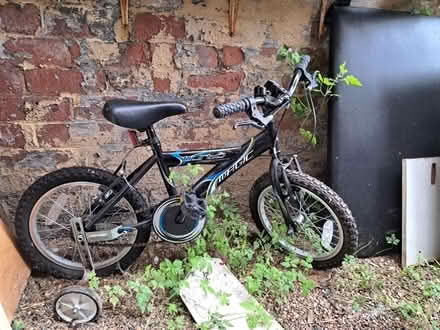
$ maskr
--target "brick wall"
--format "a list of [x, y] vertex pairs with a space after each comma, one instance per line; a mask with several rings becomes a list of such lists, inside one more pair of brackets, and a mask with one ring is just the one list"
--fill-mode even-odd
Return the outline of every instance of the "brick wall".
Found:
[[[120, 20], [119, 0], [8, 1], [0, 0], [0, 211], [12, 221], [17, 199], [26, 187], [39, 176], [58, 168], [76, 165], [101, 166], [112, 170], [129, 148], [126, 131], [103, 120], [101, 110], [105, 100], [115, 97], [142, 100], [180, 100], [187, 104], [190, 113], [162, 121], [156, 125], [165, 149], [231, 146], [243, 142], [256, 131], [252, 129], [232, 130], [233, 120], [215, 120], [211, 113], [214, 104], [235, 100], [241, 95], [250, 95], [255, 84], [263, 84], [267, 79], [286, 80], [290, 73], [288, 68], [274, 60], [277, 49], [283, 42], [297, 48], [305, 48], [322, 63], [326, 62], [326, 45], [317, 43], [314, 38], [319, 12], [320, 0], [241, 0], [236, 35], [230, 38], [228, 31], [228, 0], [130, 0], [129, 27], [124, 29]], [[240, 172], [229, 184], [238, 200], [246, 201], [250, 184], [267, 168], [267, 160], [256, 162]], [[303, 156], [305, 168], [314, 174], [321, 174], [325, 166], [325, 127], [322, 127], [322, 145], [318, 149]], [[296, 140], [297, 124], [291, 120], [285, 128], [285, 139], [292, 148]], [[139, 185], [142, 190], [157, 186], [157, 176], [151, 174]], [[129, 158], [132, 167], [142, 161], [149, 153], [142, 150]]]

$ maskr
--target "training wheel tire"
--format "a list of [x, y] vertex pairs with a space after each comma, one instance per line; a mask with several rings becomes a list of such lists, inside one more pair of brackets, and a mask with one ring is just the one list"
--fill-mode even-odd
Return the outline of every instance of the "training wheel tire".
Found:
[[71, 286], [62, 290], [55, 299], [54, 306], [54, 310], [56, 317], [60, 320], [74, 325], [94, 321], [97, 319], [102, 309], [102, 303], [101, 299], [95, 290], [79, 286]]

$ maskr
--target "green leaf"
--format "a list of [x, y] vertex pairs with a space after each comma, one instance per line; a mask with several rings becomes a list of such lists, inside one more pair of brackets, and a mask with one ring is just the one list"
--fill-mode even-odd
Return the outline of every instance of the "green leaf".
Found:
[[279, 49], [278, 53], [278, 57], [281, 59], [283, 59], [287, 57], [288, 53], [288, 47], [284, 45]]
[[341, 75], [342, 73], [342, 75], [348, 72], [348, 70], [346, 68], [346, 64], [345, 62], [341, 64], [340, 63], [339, 69]]
[[316, 135], [315, 137], [311, 132], [302, 128], [300, 128], [300, 135], [304, 137], [308, 140], [314, 145], [318, 144], [317, 143]]
[[171, 304], [168, 304], [168, 313], [172, 314], [176, 314], [178, 312], [177, 307], [177, 305], [173, 303], [169, 303]]
[[109, 300], [113, 307], [114, 308], [118, 305], [120, 301], [119, 299], [116, 295], [112, 295]]
[[344, 78], [344, 81], [347, 85], [351, 85], [361, 87], [362, 85], [362, 84], [358, 78], [353, 75], [348, 75]]

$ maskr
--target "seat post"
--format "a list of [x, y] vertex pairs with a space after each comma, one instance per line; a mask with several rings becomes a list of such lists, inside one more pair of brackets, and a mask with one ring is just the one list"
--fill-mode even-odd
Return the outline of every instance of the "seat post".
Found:
[[151, 126], [146, 129], [147, 136], [150, 142], [153, 154], [157, 156], [157, 163], [162, 177], [168, 193], [170, 197], [176, 195], [177, 193], [176, 189], [169, 182], [169, 177], [170, 173], [168, 165], [163, 161], [162, 149], [160, 141], [153, 127]]

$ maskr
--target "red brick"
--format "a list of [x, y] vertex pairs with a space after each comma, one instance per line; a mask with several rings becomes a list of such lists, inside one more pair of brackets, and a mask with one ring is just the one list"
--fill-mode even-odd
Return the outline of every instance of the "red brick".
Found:
[[126, 65], [135, 65], [144, 63], [146, 64], [151, 63], [151, 54], [149, 44], [145, 43], [130, 43], [127, 47], [121, 58], [121, 64]]
[[24, 91], [24, 80], [22, 72], [17, 68], [14, 63], [7, 61], [0, 61], [0, 95], [13, 95], [15, 96], [22, 95]]
[[199, 59], [199, 64], [204, 67], [212, 68], [216, 68], [218, 64], [217, 52], [216, 51], [214, 47], [210, 47], [200, 46], [198, 48], [197, 46], [197, 51]]
[[162, 23], [160, 18], [149, 13], [143, 13], [137, 15], [135, 19], [134, 28], [134, 33], [137, 40], [143, 41], [147, 41], [160, 32], [162, 28]]
[[79, 57], [80, 55], [80, 48], [77, 42], [75, 41], [71, 41], [71, 45], [68, 47], [71, 55], [72, 61]]
[[277, 48], [262, 48], [260, 52], [261, 55], [266, 57], [270, 57], [274, 56], [277, 52]]
[[69, 99], [64, 98], [60, 101], [56, 100], [48, 100], [44, 98], [34, 96], [25, 99], [27, 105], [25, 111], [26, 115], [26, 119], [31, 120], [56, 121], [66, 121], [72, 119], [71, 111], [71, 107]]
[[40, 69], [27, 71], [25, 73], [26, 86], [30, 92], [45, 95], [56, 95], [62, 92], [77, 93], [81, 93], [81, 86], [82, 76], [80, 72], [76, 71], [64, 71], [56, 69]]
[[220, 73], [213, 75], [198, 75], [190, 76], [188, 80], [188, 86], [195, 88], [213, 88], [218, 87], [222, 88], [226, 91], [233, 91], [237, 90], [240, 86], [241, 81], [243, 77], [243, 72], [227, 72], [225, 73]]
[[5, 121], [24, 120], [23, 101], [21, 97], [8, 96], [2, 96], [0, 99], [0, 121]]
[[4, 29], [6, 32], [15, 33], [29, 34], [33, 34], [37, 31], [40, 26], [40, 12], [38, 8], [34, 5], [28, 4], [21, 6], [17, 4], [9, 4], [4, 6], [0, 6], [0, 28]]
[[63, 124], [49, 124], [42, 126], [37, 129], [37, 136], [40, 146], [47, 147], [61, 147], [65, 146], [69, 139], [69, 131], [67, 126]]
[[47, 65], [57, 65], [70, 67], [72, 63], [71, 56], [68, 48], [62, 40], [46, 39], [20, 39], [16, 40], [8, 40], [4, 45], [5, 48], [12, 53], [23, 53], [31, 55], [27, 60], [36, 65], [44, 64]]
[[174, 16], [164, 16], [162, 17], [165, 23], [166, 29], [166, 33], [172, 36], [177, 40], [180, 40], [185, 38], [185, 20], [182, 18], [178, 18]]
[[23, 148], [25, 144], [25, 140], [23, 132], [20, 126], [18, 125], [9, 125], [7, 126], [0, 126], [0, 146], [3, 147], [8, 147]]
[[225, 66], [232, 66], [242, 64], [244, 60], [244, 56], [241, 50], [241, 48], [237, 47], [225, 46], [223, 49], [223, 62]]
[[155, 91], [164, 92], [168, 92], [170, 89], [170, 80], [166, 78], [165, 79], [155, 78], [153, 77], [154, 92]]

